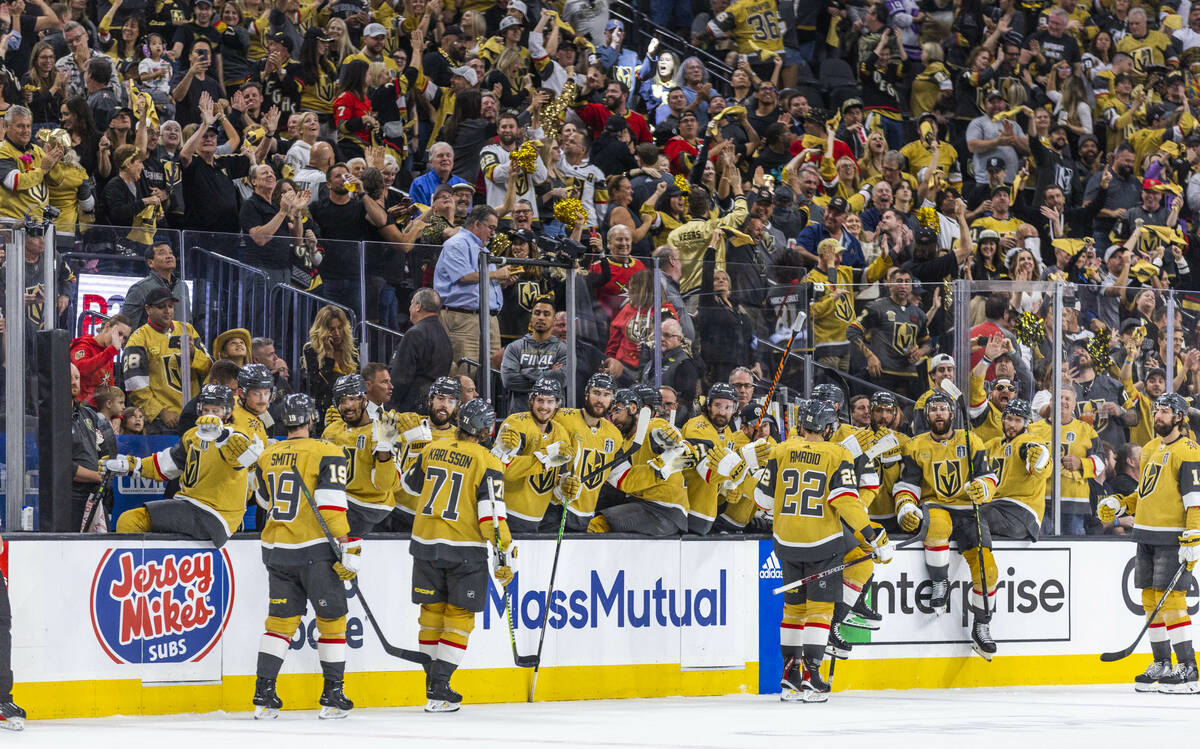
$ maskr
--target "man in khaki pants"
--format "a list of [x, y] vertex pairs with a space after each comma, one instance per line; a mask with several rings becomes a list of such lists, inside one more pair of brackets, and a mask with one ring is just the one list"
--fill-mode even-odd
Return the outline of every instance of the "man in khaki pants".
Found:
[[[453, 353], [452, 373], [461, 373], [457, 363], [464, 358], [479, 362], [482, 368], [490, 365], [490, 356], [485, 359], [480, 356], [479, 295], [478, 257], [497, 230], [498, 218], [495, 210], [485, 204], [471, 210], [459, 231], [445, 242], [435, 268], [433, 284], [443, 301], [441, 319], [451, 341]], [[497, 316], [503, 303], [502, 286], [512, 282], [511, 268], [489, 265], [490, 293], [489, 355], [494, 354], [500, 350], [500, 335]], [[479, 373], [473, 375], [478, 379]]]

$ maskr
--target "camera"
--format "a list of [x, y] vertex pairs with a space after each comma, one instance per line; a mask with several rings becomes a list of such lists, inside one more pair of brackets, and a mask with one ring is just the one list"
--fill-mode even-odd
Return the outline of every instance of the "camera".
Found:
[[545, 259], [555, 262], [573, 265], [581, 257], [585, 254], [586, 248], [583, 244], [568, 237], [551, 237], [539, 235], [536, 240], [541, 256]]

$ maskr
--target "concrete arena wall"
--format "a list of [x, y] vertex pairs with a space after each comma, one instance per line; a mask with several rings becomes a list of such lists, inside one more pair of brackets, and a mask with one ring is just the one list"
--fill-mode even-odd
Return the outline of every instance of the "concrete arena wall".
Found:
[[[35, 719], [249, 709], [257, 648], [267, 611], [266, 577], [256, 540], [237, 537], [218, 552], [209, 545], [159, 536], [93, 537], [14, 535], [7, 550], [14, 643], [15, 698]], [[665, 539], [585, 536], [564, 540], [537, 693], [544, 700], [778, 692], [778, 623], [783, 599], [769, 592], [781, 581], [769, 538]], [[877, 567], [874, 596], [885, 619], [837, 669], [835, 689], [926, 688], [1122, 682], [1144, 667], [1144, 658], [1102, 665], [1097, 653], [1126, 646], [1140, 627], [1139, 597], [1131, 586], [1132, 543], [1050, 540], [1036, 545], [1004, 543], [995, 551], [1002, 578], [992, 630], [1001, 651], [990, 665], [970, 652], [962, 613], [966, 586], [955, 587], [949, 615], [928, 615], [928, 588], [920, 548], [900, 550], [891, 565]], [[468, 703], [522, 701], [528, 694], [531, 672], [514, 668], [502, 598], [493, 586], [454, 684]], [[360, 706], [418, 705], [424, 702], [422, 670], [384, 654], [357, 601], [350, 600], [346, 693]], [[369, 539], [359, 584], [390, 642], [415, 649], [417, 608], [409, 599], [411, 564], [406, 537]], [[535, 652], [554, 546], [553, 539], [518, 540], [513, 614], [518, 651]], [[286, 708], [314, 709], [321, 688], [311, 613], [304, 618], [279, 680]], [[951, 579], [967, 580], [966, 566], [955, 554]], [[1194, 614], [1198, 591], [1191, 590], [1188, 600]]]

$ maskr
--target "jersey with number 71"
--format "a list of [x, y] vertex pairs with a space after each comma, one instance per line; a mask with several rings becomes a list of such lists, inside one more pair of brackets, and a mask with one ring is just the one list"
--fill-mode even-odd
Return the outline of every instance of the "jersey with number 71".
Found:
[[409, 552], [416, 558], [460, 563], [487, 557], [487, 544], [494, 540], [493, 517], [505, 522], [503, 463], [487, 449], [476, 443], [454, 439], [433, 440], [401, 480], [402, 490], [418, 496]]

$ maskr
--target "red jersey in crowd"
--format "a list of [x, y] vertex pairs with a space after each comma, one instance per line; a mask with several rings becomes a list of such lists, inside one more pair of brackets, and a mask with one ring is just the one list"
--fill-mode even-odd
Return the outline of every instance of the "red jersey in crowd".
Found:
[[109, 386], [114, 384], [113, 363], [120, 350], [111, 345], [103, 348], [92, 335], [84, 335], [73, 340], [70, 346], [70, 360], [80, 372], [80, 398], [95, 407], [94, 392], [99, 386]]
[[[575, 109], [575, 111], [588, 126], [591, 132], [591, 140], [597, 139], [603, 132], [608, 118], [614, 114], [603, 103], [591, 102]], [[644, 115], [627, 110], [624, 116], [627, 124], [631, 131], [635, 141], [639, 143], [648, 143], [654, 140]]]
[[[619, 310], [624, 303], [624, 298], [630, 280], [635, 273], [645, 269], [644, 264], [636, 258], [628, 257], [623, 260], [615, 257], [608, 257], [608, 265], [611, 276], [609, 280], [597, 289], [596, 299], [608, 314], [610, 318]], [[589, 270], [592, 274], [603, 275], [603, 269], [601, 261], [592, 264]]]
[[373, 114], [372, 106], [368, 100], [360, 98], [352, 92], [347, 91], [339, 95], [333, 102], [334, 121], [340, 135], [349, 135], [366, 145], [372, 144], [370, 131], [361, 122], [362, 117]]

